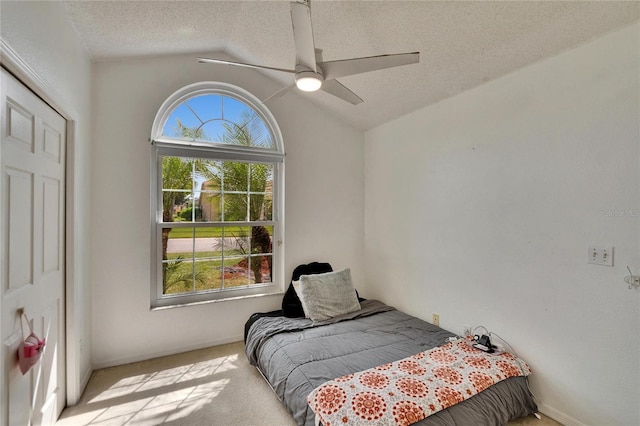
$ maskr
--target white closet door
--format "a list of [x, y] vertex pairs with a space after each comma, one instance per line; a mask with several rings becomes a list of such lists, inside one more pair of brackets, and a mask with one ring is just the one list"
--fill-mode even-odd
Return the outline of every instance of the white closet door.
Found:
[[[66, 121], [49, 106], [3, 69], [1, 76], [1, 138], [0, 167], [1, 175], [0, 198], [1, 225], [0, 232], [0, 268], [2, 355], [2, 416], [0, 424], [17, 425], [53, 425], [65, 405], [65, 261], [65, 169]], [[33, 330], [40, 338], [46, 337], [46, 344], [40, 360], [26, 375], [22, 375], [18, 366], [18, 346], [22, 340], [21, 319], [16, 311], [22, 307], [32, 323]], [[29, 333], [27, 324], [23, 322], [25, 337]]]

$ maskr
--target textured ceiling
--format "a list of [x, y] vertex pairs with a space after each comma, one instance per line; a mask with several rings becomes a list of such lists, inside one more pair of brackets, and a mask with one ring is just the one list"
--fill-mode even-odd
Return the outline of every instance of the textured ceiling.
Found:
[[[366, 102], [354, 106], [322, 92], [301, 94], [361, 129], [368, 129], [417, 109], [465, 91], [547, 57], [555, 55], [640, 19], [640, 2], [504, 1], [489, 2], [475, 1], [335, 1], [315, 0], [311, 3], [315, 46], [324, 50], [324, 61], [402, 52], [421, 51], [419, 64], [338, 79]], [[241, 60], [273, 67], [292, 68], [296, 62], [288, 1], [65, 1], [71, 19], [94, 61], [107, 61], [140, 56], [195, 53], [221, 51]], [[283, 85], [290, 83], [291, 75], [268, 75]], [[286, 95], [272, 102], [286, 102]]]

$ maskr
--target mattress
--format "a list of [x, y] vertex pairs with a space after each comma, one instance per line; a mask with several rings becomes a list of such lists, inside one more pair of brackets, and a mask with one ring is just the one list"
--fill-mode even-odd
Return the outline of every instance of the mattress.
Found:
[[[374, 300], [361, 301], [361, 310], [318, 323], [302, 318], [289, 318], [271, 315], [253, 318], [247, 332], [245, 350], [250, 363], [258, 368], [299, 425], [313, 426], [315, 421], [315, 414], [308, 406], [306, 398], [314, 389], [329, 380], [398, 360], [441, 345], [454, 334]], [[497, 383], [478, 394], [460, 403], [434, 414], [415, 424], [423, 426], [484, 425], [502, 425], [513, 419], [528, 415], [537, 411], [537, 407], [528, 389], [525, 377], [513, 377]]]

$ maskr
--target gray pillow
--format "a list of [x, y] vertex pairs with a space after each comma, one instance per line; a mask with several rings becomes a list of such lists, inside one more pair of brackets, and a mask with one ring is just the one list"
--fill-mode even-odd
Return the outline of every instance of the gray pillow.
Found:
[[336, 316], [356, 311], [361, 309], [356, 292], [352, 284], [349, 268], [339, 271], [320, 274], [306, 275], [301, 275], [298, 295], [300, 299], [306, 316], [315, 322], [319, 321], [323, 321]]

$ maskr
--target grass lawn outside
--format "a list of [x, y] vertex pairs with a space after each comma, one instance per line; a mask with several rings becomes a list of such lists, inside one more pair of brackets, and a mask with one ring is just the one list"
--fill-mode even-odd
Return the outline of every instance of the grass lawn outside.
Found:
[[[223, 229], [225, 229], [225, 236], [238, 236], [244, 230], [245, 235], [249, 235], [250, 229], [247, 227], [241, 227], [229, 227], [225, 228], [213, 227], [195, 227], [195, 237], [198, 238], [222, 237]], [[194, 238], [194, 228], [172, 228], [169, 234], [169, 238]]]
[[[198, 252], [198, 261], [194, 262], [191, 258], [192, 253], [172, 253], [168, 255], [169, 259], [168, 266], [165, 272], [165, 294], [179, 294], [185, 292], [215, 290], [244, 286], [255, 284], [253, 274], [246, 266], [248, 262], [248, 256], [226, 257], [223, 262], [220, 251], [212, 251], [208, 252]], [[241, 261], [245, 261], [245, 267], [240, 266]], [[236, 255], [241, 254], [237, 251]]]

